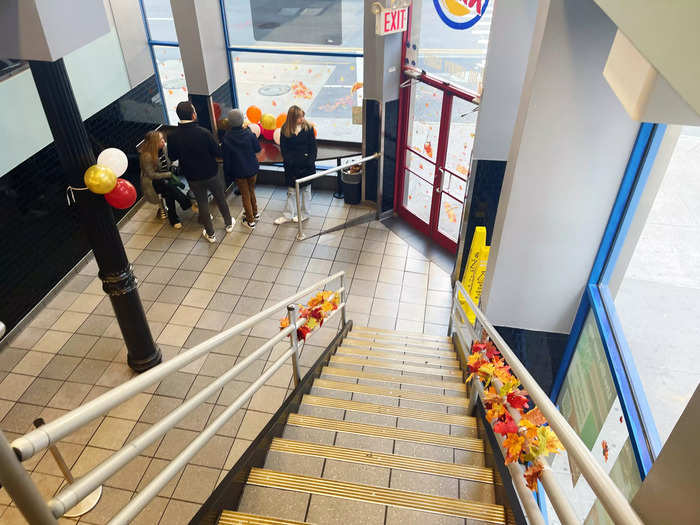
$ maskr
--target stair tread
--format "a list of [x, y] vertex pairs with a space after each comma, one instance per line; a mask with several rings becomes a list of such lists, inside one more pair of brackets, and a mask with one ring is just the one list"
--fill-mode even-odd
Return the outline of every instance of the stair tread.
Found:
[[322, 368], [322, 373], [326, 373], [330, 375], [335, 375], [341, 377], [350, 377], [354, 378], [419, 386], [443, 388], [447, 390], [466, 392], [466, 384], [462, 382], [452, 381], [445, 381], [437, 379], [431, 379], [400, 375], [383, 374], [352, 369], [347, 369], [330, 366], [327, 366]]
[[505, 512], [503, 506], [474, 501], [470, 501], [382, 487], [286, 473], [263, 469], [252, 468], [246, 483], [253, 485], [340, 498], [377, 504], [418, 510], [439, 514], [486, 521], [501, 524], [505, 523]]
[[392, 366], [392, 363], [377, 361], [368, 358], [354, 357], [350, 357], [336, 354], [331, 357], [330, 363], [339, 363], [383, 369], [399, 370], [405, 372], [428, 375], [456, 378], [462, 379], [462, 370], [448, 369], [426, 368], [417, 366], [407, 365], [396, 365]]
[[434, 358], [427, 356], [426, 357], [410, 354], [402, 354], [398, 352], [385, 351], [375, 348], [371, 349], [367, 349], [348, 346], [341, 346], [336, 350], [336, 355], [340, 354], [371, 357], [375, 357], [379, 359], [388, 360], [410, 364], [425, 364], [445, 367], [448, 368], [460, 369], [460, 363], [455, 359], [450, 360], [448, 359]]
[[467, 480], [490, 484], [495, 483], [492, 469], [478, 466], [457, 464], [431, 460], [415, 457], [369, 451], [279, 438], [274, 438], [271, 445], [270, 450], [295, 454], [377, 466]]
[[224, 510], [219, 519], [218, 523], [222, 525], [308, 525], [307, 522], [303, 522], [288, 520], [265, 516], [253, 514], [244, 513], [236, 511]]
[[354, 338], [348, 335], [342, 342], [343, 346], [348, 346], [378, 350], [397, 352], [413, 355], [426, 355], [435, 358], [456, 359], [456, 352], [449, 350], [438, 350], [431, 348], [416, 348], [403, 345], [387, 343], [376, 343], [370, 340]]
[[434, 340], [442, 342], [450, 342], [453, 340], [448, 336], [441, 336], [416, 332], [367, 327], [359, 326], [353, 326], [351, 333], [355, 332], [372, 333], [392, 335], [399, 337], [419, 338], [429, 340]]
[[472, 428], [476, 428], [476, 420], [474, 417], [431, 411], [422, 410], [354, 401], [310, 395], [303, 395], [302, 404], [320, 407], [333, 408], [375, 414], [388, 415], [403, 418], [420, 420]]
[[461, 397], [410, 391], [398, 389], [384, 388], [354, 383], [349, 383], [329, 380], [323, 378], [319, 378], [314, 381], [313, 386], [319, 388], [380, 396], [430, 403], [434, 403], [452, 406], [467, 407], [469, 403], [469, 399], [465, 396]]
[[440, 351], [454, 351], [454, 347], [452, 343], [446, 343], [434, 341], [424, 341], [387, 337], [371, 334], [356, 334], [350, 336], [352, 339], [367, 342], [372, 342], [378, 344], [386, 344], [396, 346], [401, 346], [413, 349], [426, 349]]
[[290, 414], [287, 423], [289, 425], [339, 432], [403, 441], [413, 442], [452, 448], [474, 452], [484, 452], [483, 440], [475, 438], [455, 436], [422, 431], [390, 427], [308, 416], [297, 414]]

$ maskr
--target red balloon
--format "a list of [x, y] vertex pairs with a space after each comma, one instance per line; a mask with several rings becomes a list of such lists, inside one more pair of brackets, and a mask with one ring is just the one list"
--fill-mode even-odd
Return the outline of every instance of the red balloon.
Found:
[[215, 115], [215, 120], [219, 120], [220, 117], [222, 112], [220, 105], [218, 103], [214, 102], [213, 105], [214, 117]]
[[132, 206], [136, 202], [137, 194], [136, 190], [132, 184], [129, 181], [118, 177], [116, 187], [110, 192], [104, 195], [105, 198], [108, 203], [115, 208], [120, 209], [126, 209]]
[[274, 131], [276, 130], [272, 129], [267, 129], [263, 128], [262, 130], [262, 134], [265, 139], [269, 140], [273, 140]]

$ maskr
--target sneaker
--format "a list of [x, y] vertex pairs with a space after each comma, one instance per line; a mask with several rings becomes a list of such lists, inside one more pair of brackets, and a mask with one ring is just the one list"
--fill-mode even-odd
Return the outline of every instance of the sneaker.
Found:
[[[261, 217], [260, 213], [256, 213], [253, 218], [254, 218], [254, 221], [252, 222], [257, 222], [260, 218]], [[245, 213], [243, 213], [242, 217], [245, 222], [247, 219], [247, 217]]]
[[216, 235], [214, 234], [210, 236], [207, 234], [206, 229], [203, 229], [202, 234], [205, 239], [209, 242], [211, 243], [215, 243], [216, 241]]
[[256, 224], [256, 222], [254, 221], [250, 221], [244, 220], [243, 223], [249, 230], [253, 230], [255, 228]]
[[[293, 222], [298, 223], [298, 217], [294, 216], [296, 217], [293, 217]], [[306, 221], [310, 218], [307, 216], [302, 218], [302, 222]]]
[[274, 220], [274, 224], [279, 225], [287, 223], [291, 221], [292, 220], [286, 217], [282, 216]]
[[174, 224], [173, 223], [173, 228], [178, 229], [182, 229], [182, 223], [178, 222]]
[[235, 223], [236, 223], [235, 219], [232, 219], [232, 223], [229, 225], [225, 227], [226, 232], [231, 233], [234, 229]]

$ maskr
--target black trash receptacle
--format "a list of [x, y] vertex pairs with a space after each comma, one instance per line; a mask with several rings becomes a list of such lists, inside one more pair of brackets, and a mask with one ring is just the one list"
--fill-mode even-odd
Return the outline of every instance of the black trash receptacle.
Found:
[[362, 173], [352, 174], [345, 170], [341, 174], [343, 186], [344, 200], [346, 204], [359, 204], [361, 201], [361, 187]]

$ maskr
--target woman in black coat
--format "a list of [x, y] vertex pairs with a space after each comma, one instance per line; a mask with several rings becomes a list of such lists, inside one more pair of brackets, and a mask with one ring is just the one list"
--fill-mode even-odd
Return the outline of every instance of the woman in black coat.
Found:
[[[300, 219], [296, 209], [295, 182], [298, 179], [316, 173], [315, 165], [317, 153], [317, 146], [313, 127], [305, 119], [305, 112], [299, 107], [295, 105], [289, 108], [286, 120], [281, 130], [280, 145], [284, 163], [285, 179], [287, 186], [287, 200], [283, 215], [275, 220], [275, 224], [281, 224], [292, 221], [296, 222]], [[309, 207], [311, 199], [311, 186], [309, 182], [301, 188], [301, 221], [307, 220], [310, 216]]]

